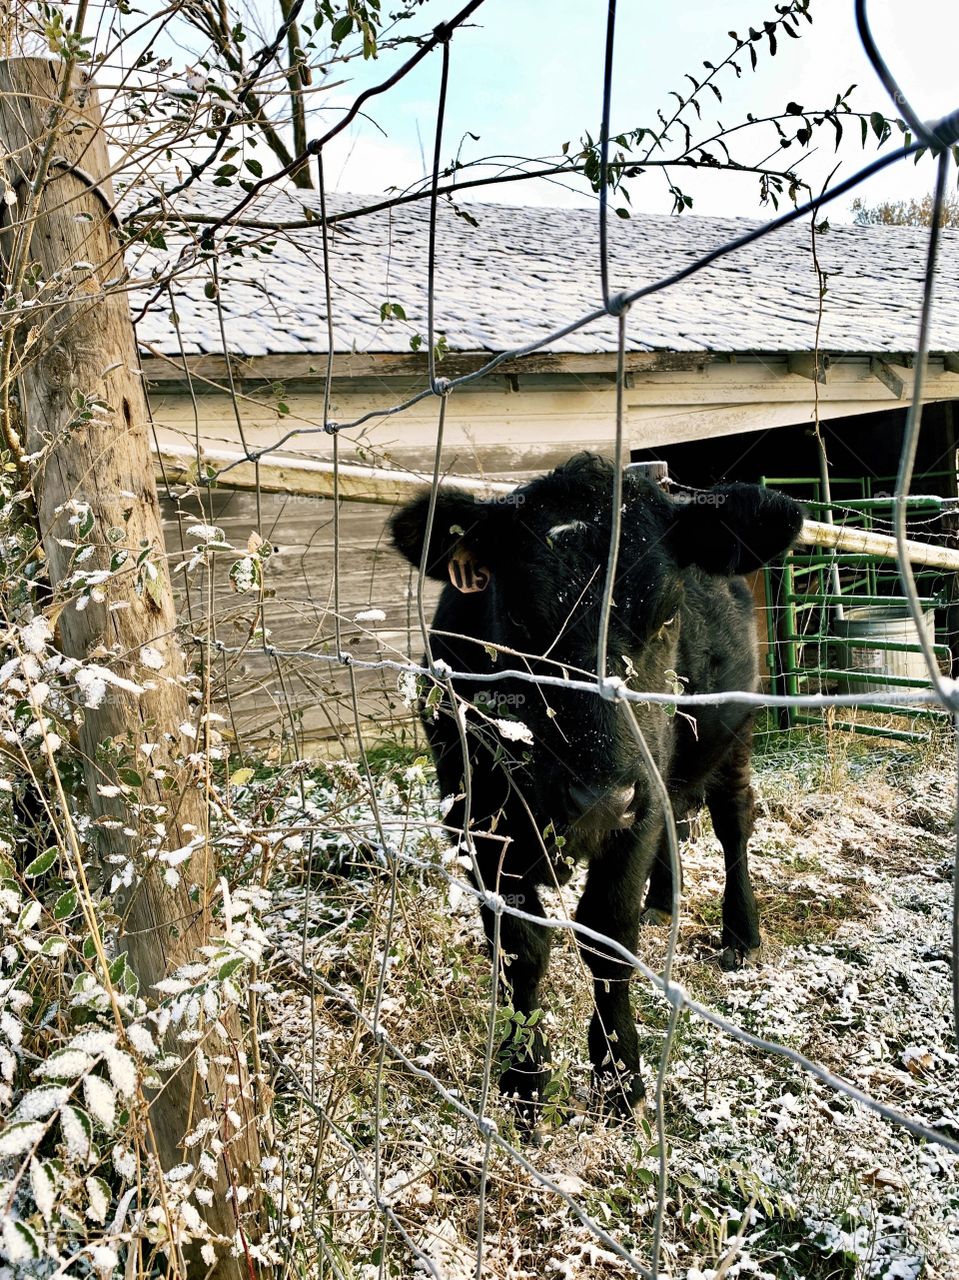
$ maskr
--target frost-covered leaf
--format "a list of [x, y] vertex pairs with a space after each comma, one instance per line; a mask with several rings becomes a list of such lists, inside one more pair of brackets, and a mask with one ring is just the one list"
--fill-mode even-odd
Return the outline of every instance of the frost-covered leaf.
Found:
[[58, 897], [54, 905], [53, 912], [54, 919], [58, 921], [64, 920], [70, 917], [76, 909], [78, 900], [78, 896], [76, 890], [71, 888], [67, 890]]
[[141, 1024], [135, 1023], [126, 1028], [127, 1038], [134, 1049], [144, 1057], [149, 1058], [155, 1057], [158, 1051], [156, 1044], [149, 1030]]
[[3, 1225], [3, 1251], [10, 1262], [15, 1264], [33, 1260], [40, 1256], [40, 1247], [34, 1232], [26, 1223], [8, 1218]]
[[60, 850], [54, 846], [47, 849], [28, 864], [23, 873], [26, 878], [33, 878], [38, 877], [50, 869], [56, 861]]
[[30, 1179], [34, 1200], [44, 1220], [50, 1222], [55, 1203], [55, 1180], [52, 1167], [49, 1162], [41, 1162], [34, 1158], [30, 1165]]
[[30, 902], [23, 911], [17, 923], [17, 928], [18, 932], [28, 932], [33, 929], [41, 915], [42, 910], [40, 902]]
[[116, 1251], [112, 1247], [105, 1245], [98, 1245], [91, 1250], [91, 1263], [101, 1280], [106, 1280], [114, 1275], [119, 1265], [119, 1257]]
[[114, 1148], [112, 1154], [113, 1164], [118, 1176], [127, 1181], [131, 1181], [136, 1177], [137, 1167], [137, 1161], [135, 1155], [125, 1146], [118, 1144]]
[[83, 1084], [84, 1095], [90, 1114], [106, 1131], [111, 1131], [114, 1127], [116, 1115], [116, 1099], [113, 1086], [101, 1077], [94, 1074], [85, 1076]]
[[70, 1092], [65, 1086], [40, 1086], [24, 1094], [17, 1106], [13, 1119], [18, 1122], [41, 1120], [57, 1111], [66, 1101]]
[[77, 1049], [92, 1055], [102, 1054], [116, 1045], [116, 1032], [95, 1028], [90, 1030], [82, 1032], [71, 1039], [66, 1048], [71, 1049]]
[[117, 1090], [123, 1098], [129, 1098], [136, 1092], [137, 1084], [137, 1070], [135, 1060], [127, 1053], [118, 1049], [110, 1049], [105, 1054], [105, 1061], [112, 1081]]
[[72, 1080], [91, 1070], [94, 1061], [90, 1054], [80, 1049], [67, 1048], [54, 1053], [35, 1070], [34, 1074], [41, 1077], [65, 1080]]
[[529, 744], [533, 744], [533, 735], [529, 727], [519, 721], [500, 719], [494, 719], [493, 723], [501, 735], [509, 741], [515, 741]]
[[6, 1126], [0, 1134], [0, 1158], [18, 1156], [29, 1150], [39, 1142], [45, 1131], [46, 1126], [38, 1121], [30, 1122], [16, 1123]]
[[86, 1161], [90, 1154], [92, 1131], [92, 1125], [89, 1117], [81, 1108], [74, 1106], [66, 1106], [61, 1113], [61, 1131], [69, 1158], [80, 1161]]
[[86, 1178], [85, 1185], [89, 1202], [86, 1216], [96, 1223], [105, 1224], [111, 1201], [111, 1194], [108, 1184], [102, 1179], [95, 1176]]

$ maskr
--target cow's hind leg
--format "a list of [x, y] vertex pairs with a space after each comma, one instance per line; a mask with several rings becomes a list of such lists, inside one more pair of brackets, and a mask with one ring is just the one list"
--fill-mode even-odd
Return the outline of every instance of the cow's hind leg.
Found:
[[[673, 873], [666, 830], [664, 828], [650, 874], [641, 920], [641, 924], [658, 925], [668, 924], [671, 919], [673, 906]], [[677, 808], [676, 813], [676, 831], [679, 848], [688, 839], [690, 830], [690, 815]]]
[[725, 863], [725, 885], [722, 916], [722, 968], [729, 970], [739, 967], [744, 960], [754, 958], [761, 945], [758, 912], [749, 875], [747, 845], [754, 826], [755, 795], [750, 782], [750, 744], [747, 738], [736, 744], [709, 782], [706, 798], [715, 833], [722, 846]]
[[[617, 1115], [630, 1115], [645, 1093], [640, 1073], [639, 1043], [629, 996], [629, 984], [633, 966], [612, 949], [597, 940], [577, 934], [578, 945], [593, 976], [594, 1008], [588, 1033], [589, 1053], [603, 1106]], [[617, 942], [630, 953], [636, 954], [642, 894], [657, 836], [645, 840], [628, 831], [610, 841], [603, 853], [590, 862], [586, 884], [576, 912], [577, 922]]]
[[[541, 1010], [539, 989], [548, 964], [551, 936], [549, 930], [513, 915], [507, 910], [499, 914], [498, 954], [492, 956], [502, 983], [502, 994], [516, 1015], [498, 1051], [499, 1085], [505, 1096], [518, 1098], [531, 1118], [533, 1105], [543, 1100], [545, 1088], [550, 1078], [549, 1053], [540, 1024]], [[503, 882], [512, 885], [503, 895], [508, 905], [533, 915], [545, 918], [545, 912], [534, 884], [524, 879]], [[492, 953], [497, 939], [495, 913], [484, 904], [482, 914], [488, 942]]]

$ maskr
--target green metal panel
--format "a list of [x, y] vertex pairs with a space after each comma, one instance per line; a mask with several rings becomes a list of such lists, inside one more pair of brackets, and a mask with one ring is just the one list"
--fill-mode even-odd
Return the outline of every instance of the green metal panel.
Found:
[[[883, 637], [846, 637], [835, 630], [834, 619], [848, 608], [906, 606], [895, 561], [879, 556], [803, 548], [765, 571], [769, 665], [776, 693], [787, 694], [845, 692], [850, 683], [919, 690], [929, 688], [929, 681], [916, 676], [848, 666], [843, 661], [843, 654], [873, 650], [879, 655], [922, 653], [920, 644]], [[831, 480], [831, 505], [821, 502], [818, 477], [767, 477], [761, 483], [791, 493], [805, 504], [811, 517], [843, 526], [891, 532], [895, 499], [891, 495], [894, 481], [856, 477]], [[924, 741], [930, 734], [909, 727], [907, 722], [928, 724], [949, 719], [947, 712], [925, 706], [909, 707], [883, 702], [881, 694], [864, 692], [854, 717], [840, 719], [824, 713], [786, 707], [780, 718], [780, 727], [813, 726], [908, 741]], [[925, 493], [908, 500], [907, 516], [911, 536], [942, 541], [941, 513], [957, 508], [954, 501]], [[936, 609], [957, 598], [955, 574], [917, 567], [915, 574], [923, 607]], [[938, 615], [935, 654], [945, 660], [952, 654]], [[860, 720], [860, 714], [885, 717], [885, 725]]]

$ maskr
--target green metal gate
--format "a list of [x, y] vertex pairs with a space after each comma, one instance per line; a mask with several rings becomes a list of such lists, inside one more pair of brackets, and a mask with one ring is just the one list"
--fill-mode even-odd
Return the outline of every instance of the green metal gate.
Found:
[[[921, 654], [920, 644], [883, 639], [856, 638], [841, 634], [839, 615], [850, 609], [906, 607], [895, 560], [878, 556], [811, 547], [789, 553], [782, 564], [765, 569], [769, 679], [774, 692], [785, 695], [846, 692], [857, 685], [864, 698], [857, 708], [823, 712], [784, 707], [779, 727], [814, 725], [910, 741], [926, 740], [933, 722], [948, 720], [948, 714], [937, 708], [883, 703], [882, 692], [890, 688], [929, 689], [928, 679], [892, 674], [882, 669], [884, 653]], [[819, 479], [794, 477], [764, 477], [762, 484], [790, 492], [805, 504], [811, 519], [891, 534], [894, 503], [893, 482], [867, 479], [830, 479], [831, 503], [822, 502]], [[935, 652], [943, 672], [950, 672], [959, 637], [951, 634], [957, 601], [957, 574], [916, 566], [915, 575], [923, 609], [935, 610]], [[944, 526], [943, 513], [955, 511], [955, 502], [932, 494], [907, 499], [909, 538], [954, 546], [956, 536]], [[875, 671], [849, 658], [856, 650], [875, 653]], [[872, 684], [879, 690], [874, 701], [864, 692]], [[939, 476], [926, 476], [922, 479], [931, 484]]]

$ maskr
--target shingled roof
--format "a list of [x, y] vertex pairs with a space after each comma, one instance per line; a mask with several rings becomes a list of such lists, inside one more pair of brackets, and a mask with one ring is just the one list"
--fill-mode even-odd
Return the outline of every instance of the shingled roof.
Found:
[[[591, 210], [469, 205], [476, 227], [441, 200], [438, 221], [435, 296], [437, 330], [455, 352], [501, 352], [536, 342], [599, 305], [598, 215]], [[677, 285], [637, 303], [628, 313], [627, 344], [631, 351], [806, 353], [815, 346], [818, 294], [807, 219], [741, 249]], [[333, 332], [335, 352], [408, 353], [412, 336], [426, 334], [428, 205], [425, 200], [330, 226]], [[820, 340], [821, 350], [851, 353], [905, 353], [915, 348], [927, 236], [923, 229], [834, 225], [818, 238], [818, 259], [828, 278]], [[320, 228], [275, 233], [240, 231], [253, 244], [274, 241], [273, 252], [220, 257], [221, 295], [228, 346], [233, 354], [250, 358], [270, 354], [324, 354], [328, 346]], [[752, 220], [638, 215], [626, 220], [610, 216], [610, 277], [614, 289], [629, 289], [656, 281], [759, 223]], [[189, 249], [172, 286], [186, 353], [223, 353], [215, 304], [206, 295], [210, 268], [201, 262], [184, 268]], [[959, 351], [959, 231], [943, 232], [931, 350]], [[604, 320], [545, 344], [545, 352], [607, 353], [615, 350], [615, 322]], [[138, 323], [144, 347], [173, 356], [180, 352], [163, 294]], [[244, 218], [281, 222], [302, 219], [304, 204], [317, 209], [316, 196], [272, 192], [245, 213]], [[237, 189], [207, 188], [177, 197], [177, 211], [219, 215], [236, 203]], [[337, 215], [376, 202], [360, 195], [330, 197], [327, 211]], [[380, 321], [381, 303], [400, 303], [408, 319]], [[168, 261], [175, 260], [185, 245], [169, 237]], [[133, 267], [141, 278], [147, 261]]]

